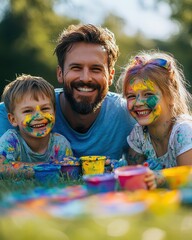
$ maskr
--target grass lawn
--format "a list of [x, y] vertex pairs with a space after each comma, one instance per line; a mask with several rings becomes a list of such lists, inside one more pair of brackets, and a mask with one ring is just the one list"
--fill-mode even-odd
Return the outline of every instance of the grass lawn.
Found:
[[[0, 240], [45, 240], [43, 239], [50, 240], [99, 240], [118, 239], [123, 240], [127, 239], [134, 240], [170, 240], [174, 239], [181, 240], [186, 239], [184, 240], [192, 239], [192, 212], [190, 207], [181, 207], [176, 210], [171, 208], [171, 204], [170, 207], [154, 212], [147, 211], [133, 215], [119, 215], [107, 217], [91, 216], [83, 216], [72, 218], [63, 218], [47, 216], [46, 214], [29, 214], [23, 215], [16, 212], [15, 215], [6, 215], [0, 216]], [[0, 194], [1, 200], [4, 195], [13, 192], [17, 192], [24, 193], [36, 187], [41, 186], [33, 179], [20, 179], [14, 178], [10, 179], [5, 176], [0, 182]], [[61, 178], [59, 184], [60, 187], [83, 184], [82, 180], [74, 181], [67, 181]], [[161, 202], [162, 198], [158, 200]], [[47, 187], [52, 187], [51, 185]]]

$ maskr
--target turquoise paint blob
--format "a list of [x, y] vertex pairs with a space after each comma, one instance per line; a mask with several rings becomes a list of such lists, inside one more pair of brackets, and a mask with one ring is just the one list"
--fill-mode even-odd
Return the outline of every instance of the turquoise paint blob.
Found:
[[147, 106], [151, 109], [153, 109], [157, 104], [159, 100], [159, 99], [156, 95], [152, 95], [154, 96], [149, 97], [146, 101]]

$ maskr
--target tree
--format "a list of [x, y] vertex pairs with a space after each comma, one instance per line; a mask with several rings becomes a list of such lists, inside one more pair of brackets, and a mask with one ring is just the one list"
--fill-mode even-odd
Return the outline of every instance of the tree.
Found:
[[43, 1], [41, 0], [9, 0], [9, 6], [5, 12], [2, 20], [0, 23], [0, 62], [1, 66], [0, 77], [1, 80], [0, 85], [1, 93], [7, 81], [12, 81], [15, 77], [17, 75], [24, 73], [35, 75], [39, 75], [45, 78], [55, 86], [57, 85], [55, 70], [57, 64], [56, 62], [56, 58], [53, 54], [55, 45], [55, 41], [60, 31], [72, 23], [76, 23], [79, 21], [62, 16], [58, 16], [54, 11], [53, 6], [54, 1], [50, 0]]

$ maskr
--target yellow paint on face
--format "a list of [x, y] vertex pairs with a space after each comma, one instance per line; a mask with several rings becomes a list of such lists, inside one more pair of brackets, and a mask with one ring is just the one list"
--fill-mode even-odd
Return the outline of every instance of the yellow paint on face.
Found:
[[157, 105], [155, 109], [154, 109], [152, 113], [154, 113], [149, 115], [150, 116], [150, 120], [149, 118], [150, 122], [156, 121], [155, 120], [161, 115], [162, 109], [160, 105]]
[[[25, 131], [30, 132], [30, 133], [35, 135], [36, 137], [40, 137], [45, 136], [51, 131], [53, 127], [55, 122], [55, 118], [54, 114], [47, 112], [42, 112], [39, 105], [37, 105], [35, 109], [35, 113], [33, 114], [27, 114], [23, 122], [23, 126], [25, 130]], [[45, 129], [43, 131], [36, 129], [35, 131], [34, 129], [30, 127], [30, 123], [33, 121], [40, 119], [41, 117], [41, 123], [45, 122], [47, 124]]]
[[154, 83], [154, 82], [148, 79], [147, 80], [143, 80], [136, 83], [134, 83], [134, 80], [132, 84], [130, 84], [132, 89], [134, 90], [132, 91], [137, 91], [148, 90], [153, 91], [155, 90]]

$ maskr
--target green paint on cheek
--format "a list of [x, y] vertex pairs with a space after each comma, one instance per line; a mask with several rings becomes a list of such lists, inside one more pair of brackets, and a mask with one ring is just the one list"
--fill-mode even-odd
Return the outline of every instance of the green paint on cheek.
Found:
[[159, 100], [159, 98], [155, 95], [150, 97], [149, 97], [146, 102], [149, 108], [152, 109], [156, 106]]

